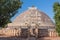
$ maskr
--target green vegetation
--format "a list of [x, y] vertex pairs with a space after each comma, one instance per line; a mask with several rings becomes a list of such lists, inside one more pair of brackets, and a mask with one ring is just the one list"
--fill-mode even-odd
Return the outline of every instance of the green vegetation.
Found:
[[3, 27], [8, 23], [12, 21], [10, 20], [12, 16], [13, 17], [15, 15], [19, 7], [20, 8], [21, 8], [22, 2], [19, 0], [0, 0], [0, 27]]
[[60, 37], [60, 3], [56, 2], [55, 4], [54, 2], [53, 10], [54, 8], [55, 16], [54, 17], [56, 25], [56, 30], [58, 33]]

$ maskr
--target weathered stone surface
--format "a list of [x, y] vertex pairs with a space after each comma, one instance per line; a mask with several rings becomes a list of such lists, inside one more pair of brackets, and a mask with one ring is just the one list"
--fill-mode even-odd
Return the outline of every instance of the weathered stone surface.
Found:
[[[8, 27], [0, 30], [0, 38], [1, 40], [59, 40], [59, 38], [52, 38], [52, 37], [57, 37], [58, 36], [55, 30], [55, 25], [49, 17], [48, 15], [46, 15], [44, 12], [40, 11], [36, 7], [31, 7], [27, 10], [19, 15], [19, 16], [16, 17], [16, 19], [12, 23], [7, 24]], [[15, 37], [12, 37], [12, 36], [15, 36]], [[51, 38], [50, 38], [51, 37]]]

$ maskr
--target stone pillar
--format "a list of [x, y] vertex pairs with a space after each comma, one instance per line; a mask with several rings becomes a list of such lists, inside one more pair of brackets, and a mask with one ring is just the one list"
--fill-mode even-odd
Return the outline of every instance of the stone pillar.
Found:
[[54, 36], [53, 31], [52, 29], [51, 33], [51, 37], [53, 37]]
[[36, 28], [35, 31], [36, 35], [38, 35], [38, 28]]
[[30, 28], [30, 33], [33, 37], [34, 35], [33, 30], [34, 29]]
[[19, 32], [18, 35], [21, 36], [21, 28], [19, 28]]
[[15, 28], [13, 31], [14, 32], [14, 36], [16, 36], [15, 32]]
[[53, 35], [53, 31], [52, 33], [53, 30], [52, 29], [48, 29], [49, 33], [49, 36], [52, 37]]
[[38, 36], [38, 28], [36, 28], [35, 31], [36, 39]]
[[49, 35], [51, 38], [51, 31], [49, 31]]
[[55, 29], [49, 29], [49, 36], [52, 37], [56, 37], [57, 35]]

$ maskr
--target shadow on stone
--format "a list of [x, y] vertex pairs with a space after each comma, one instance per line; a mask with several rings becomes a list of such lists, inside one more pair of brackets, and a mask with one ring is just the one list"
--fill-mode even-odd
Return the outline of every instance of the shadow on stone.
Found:
[[27, 38], [15, 37], [0, 37], [0, 40], [51, 40], [49, 39], [44, 39], [44, 37], [40, 38], [33, 37]]

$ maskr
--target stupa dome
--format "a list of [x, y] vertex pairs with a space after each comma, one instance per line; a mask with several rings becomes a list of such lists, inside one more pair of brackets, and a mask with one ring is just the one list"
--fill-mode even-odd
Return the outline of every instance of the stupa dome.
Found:
[[[45, 26], [43, 27], [47, 26], [54, 27], [55, 25], [54, 24], [48, 15], [47, 15], [43, 12], [38, 10], [37, 8], [33, 6], [34, 7], [30, 7], [25, 11], [18, 16], [16, 18], [13, 22], [13, 24], [11, 24], [11, 25], [18, 26], [26, 26], [24, 25], [28, 24], [32, 26], [35, 26], [33, 25], [38, 24], [40, 26]], [[10, 27], [10, 23], [9, 25]]]

